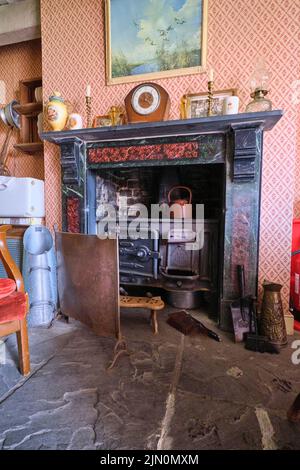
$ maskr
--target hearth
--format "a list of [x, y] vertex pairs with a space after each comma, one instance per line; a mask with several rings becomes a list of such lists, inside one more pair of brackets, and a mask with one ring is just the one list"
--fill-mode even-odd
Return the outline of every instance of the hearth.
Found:
[[[169, 188], [177, 184], [191, 187], [194, 204], [204, 204], [205, 208], [203, 216], [204, 246], [193, 254], [184, 250], [185, 240], [176, 238], [177, 234], [171, 228], [165, 240], [162, 236], [162, 220], [158, 222], [156, 237], [150, 240], [120, 240], [120, 274], [123, 285], [150, 288], [163, 288], [171, 302], [180, 304], [190, 298], [191, 303], [195, 292], [200, 292], [202, 298], [208, 298], [222, 328], [231, 330], [230, 303], [238, 297], [237, 265], [244, 264], [248, 294], [257, 295], [260, 196], [263, 132], [272, 128], [282, 115], [281, 111], [268, 112], [143, 124], [136, 124], [112, 128], [84, 129], [76, 131], [52, 132], [43, 134], [43, 138], [60, 145], [61, 151], [63, 195], [63, 230], [78, 233], [96, 233], [97, 224], [102, 216], [99, 201], [112, 200], [117, 210], [122, 206], [122, 198], [127, 196], [127, 205], [134, 207], [141, 202], [146, 206], [163, 201]], [[143, 230], [152, 230], [151, 225]], [[195, 210], [192, 217], [194, 225]]]

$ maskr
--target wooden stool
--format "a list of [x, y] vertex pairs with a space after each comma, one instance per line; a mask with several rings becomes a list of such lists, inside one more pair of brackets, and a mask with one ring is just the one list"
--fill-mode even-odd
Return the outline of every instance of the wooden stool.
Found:
[[133, 308], [143, 308], [151, 310], [151, 322], [154, 335], [158, 333], [157, 311], [162, 310], [165, 306], [164, 301], [159, 297], [154, 297], [150, 298], [144, 297], [120, 296], [120, 307]]

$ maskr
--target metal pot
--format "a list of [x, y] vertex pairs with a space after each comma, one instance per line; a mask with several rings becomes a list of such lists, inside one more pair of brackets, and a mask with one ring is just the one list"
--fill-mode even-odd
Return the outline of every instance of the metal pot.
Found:
[[20, 118], [19, 114], [15, 111], [14, 106], [19, 104], [18, 101], [14, 100], [1, 109], [0, 110], [0, 118], [4, 123], [6, 126], [11, 127], [20, 128]]
[[176, 308], [183, 309], [195, 309], [200, 308], [203, 303], [203, 292], [199, 291], [187, 290], [166, 290], [164, 296], [165, 301], [170, 305]]
[[[173, 207], [172, 210], [174, 218], [177, 219], [192, 219], [192, 194], [191, 189], [185, 186], [176, 186], [172, 188], [171, 188], [168, 194], [168, 202], [170, 207], [174, 206]], [[185, 190], [189, 193], [189, 198], [187, 199], [176, 199], [172, 200], [171, 196], [174, 191], [178, 190], [179, 189]]]

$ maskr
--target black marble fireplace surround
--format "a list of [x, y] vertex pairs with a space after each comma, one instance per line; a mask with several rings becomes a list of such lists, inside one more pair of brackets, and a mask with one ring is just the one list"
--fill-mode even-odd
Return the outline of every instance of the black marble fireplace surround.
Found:
[[[238, 298], [237, 264], [245, 265], [247, 293], [253, 295], [257, 293], [261, 174], [263, 155], [263, 133], [272, 129], [282, 115], [281, 110], [272, 112], [243, 114], [186, 120], [136, 124], [107, 128], [85, 129], [73, 131], [49, 132], [42, 134], [43, 139], [59, 145], [61, 150], [63, 209], [63, 230], [78, 233], [96, 234], [96, 212], [97, 208], [96, 187], [97, 178], [106, 173], [127, 169], [148, 168], [163, 169], [167, 167], [184, 166], [191, 169], [193, 174], [196, 165], [204, 169], [208, 165], [223, 175], [223, 205], [217, 216], [218, 248], [218, 275], [215, 307], [221, 329], [231, 329], [229, 306], [232, 300]], [[185, 180], [185, 184], [189, 186], [189, 181]]]

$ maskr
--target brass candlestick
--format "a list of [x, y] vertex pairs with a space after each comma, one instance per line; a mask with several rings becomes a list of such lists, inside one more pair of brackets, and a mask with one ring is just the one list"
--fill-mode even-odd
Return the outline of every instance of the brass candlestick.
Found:
[[213, 81], [209, 81], [208, 84], [208, 107], [207, 116], [212, 116], [213, 114], [213, 89], [214, 83]]
[[183, 95], [180, 102], [180, 119], [187, 119], [187, 96], [185, 95]]
[[92, 108], [91, 103], [92, 101], [90, 96], [86, 96], [86, 108], [87, 124], [87, 128], [93, 127], [92, 126]]

